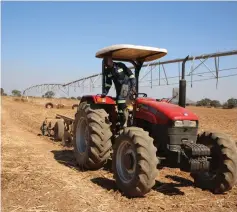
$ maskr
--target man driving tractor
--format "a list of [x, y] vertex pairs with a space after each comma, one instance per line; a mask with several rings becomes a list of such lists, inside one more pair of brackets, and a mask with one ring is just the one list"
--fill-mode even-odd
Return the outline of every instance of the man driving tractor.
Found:
[[128, 97], [132, 98], [135, 94], [136, 96], [136, 82], [135, 77], [131, 70], [124, 64], [120, 62], [117, 63], [113, 61], [111, 56], [107, 56], [104, 58], [105, 72], [105, 90], [101, 97], [105, 97], [108, 93], [112, 85], [112, 79], [113, 81], [115, 86], [116, 92], [116, 102], [118, 106], [118, 116], [120, 124], [121, 127], [125, 127], [127, 126], [128, 114], [126, 102], [127, 97]]

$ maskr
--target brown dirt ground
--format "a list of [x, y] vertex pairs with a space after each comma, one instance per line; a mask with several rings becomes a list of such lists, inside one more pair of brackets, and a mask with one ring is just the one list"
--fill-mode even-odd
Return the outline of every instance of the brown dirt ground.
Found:
[[[157, 182], [152, 191], [143, 198], [129, 199], [122, 195], [117, 189], [111, 173], [105, 170], [81, 172], [77, 167], [71, 149], [63, 147], [59, 143], [38, 135], [40, 126], [46, 116], [51, 117], [58, 113], [73, 117], [76, 110], [68, 109], [46, 109], [40, 105], [15, 101], [10, 98], [2, 98], [2, 126], [1, 130], [2, 136], [2, 173], [1, 177], [2, 189], [2, 211], [6, 212], [15, 211], [56, 211], [69, 212], [79, 211], [83, 212], [112, 211], [127, 211], [131, 212], [136, 211], [203, 211], [237, 211], [237, 185], [229, 193], [222, 195], [214, 195], [208, 191], [204, 191], [193, 186], [193, 182], [188, 173], [182, 172], [177, 169], [163, 168], [157, 177]], [[229, 110], [191, 107], [189, 108], [200, 116], [200, 130], [216, 130], [228, 133], [237, 141], [237, 110]]]

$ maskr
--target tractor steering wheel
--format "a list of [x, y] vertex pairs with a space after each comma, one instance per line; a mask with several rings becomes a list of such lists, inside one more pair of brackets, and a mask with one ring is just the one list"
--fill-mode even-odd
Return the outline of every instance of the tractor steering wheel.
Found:
[[145, 93], [138, 93], [139, 96], [140, 94], [144, 96], [142, 97], [147, 97], [147, 94]]
[[168, 103], [173, 99], [171, 98], [163, 98], [158, 101], [163, 102], [161, 101], [166, 100], [167, 104]]
[[[96, 96], [100, 96], [104, 94], [102, 94], [96, 94]], [[107, 95], [106, 94], [106, 96], [107, 96]]]

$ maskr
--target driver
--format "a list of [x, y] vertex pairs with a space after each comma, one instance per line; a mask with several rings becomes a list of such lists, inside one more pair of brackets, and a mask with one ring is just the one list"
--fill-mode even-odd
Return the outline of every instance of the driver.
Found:
[[117, 63], [113, 61], [111, 56], [107, 56], [104, 58], [105, 72], [105, 90], [101, 97], [105, 97], [108, 93], [112, 84], [112, 79], [113, 81], [115, 86], [116, 92], [116, 102], [118, 106], [118, 116], [120, 124], [121, 127], [125, 127], [127, 126], [128, 114], [126, 102], [126, 100], [130, 92], [130, 97], [136, 95], [136, 82], [135, 77], [131, 70], [124, 64], [120, 62]]

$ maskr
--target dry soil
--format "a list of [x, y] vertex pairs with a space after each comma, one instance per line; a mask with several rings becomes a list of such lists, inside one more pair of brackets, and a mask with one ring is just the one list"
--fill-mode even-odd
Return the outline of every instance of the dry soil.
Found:
[[[143, 198], [128, 199], [119, 192], [110, 172], [105, 170], [93, 171], [82, 171], [77, 168], [73, 155], [72, 149], [68, 148], [62, 147], [60, 143], [52, 141], [47, 137], [40, 136], [40, 126], [45, 117], [53, 117], [57, 113], [63, 114], [74, 118], [75, 110], [69, 109], [45, 109], [43, 105], [39, 105], [26, 102], [15, 101], [8, 97], [2, 99], [2, 126], [1, 130], [2, 136], [2, 171], [1, 175], [2, 191], [2, 211], [6, 212], [21, 211], [40, 211], [83, 212], [112, 211], [116, 212], [163, 211], [237, 211], [237, 185], [228, 193], [221, 195], [215, 195], [208, 191], [204, 191], [194, 187], [192, 179], [188, 173], [182, 172], [177, 169], [163, 168], [159, 173], [156, 184], [150, 193]], [[191, 107], [190, 109], [200, 116], [200, 131], [205, 130], [221, 131], [229, 134], [237, 141], [237, 110], [231, 110]]]

